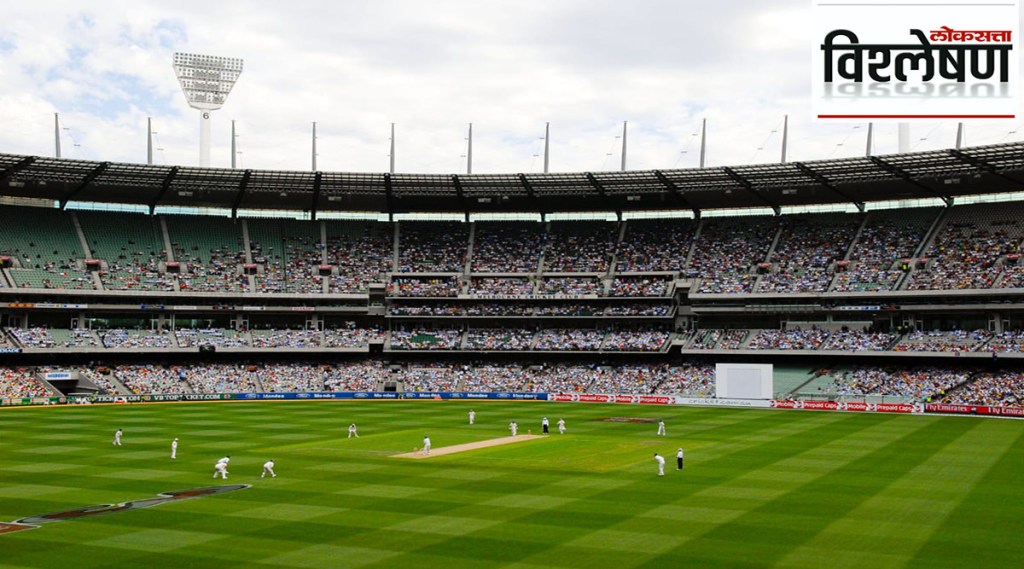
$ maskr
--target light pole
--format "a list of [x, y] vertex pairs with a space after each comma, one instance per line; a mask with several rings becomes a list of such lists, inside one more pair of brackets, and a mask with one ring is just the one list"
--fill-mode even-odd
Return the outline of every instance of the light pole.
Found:
[[175, 53], [173, 59], [173, 67], [189, 106], [200, 111], [200, 167], [208, 167], [210, 162], [210, 112], [221, 108], [243, 69], [243, 59], [181, 53]]

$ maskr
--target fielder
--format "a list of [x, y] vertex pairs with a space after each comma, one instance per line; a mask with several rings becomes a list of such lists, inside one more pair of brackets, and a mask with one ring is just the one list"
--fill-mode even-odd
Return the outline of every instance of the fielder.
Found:
[[676, 455], [677, 463], [677, 470], [682, 470], [684, 467], [684, 450], [681, 448], [679, 448]]
[[518, 427], [517, 422], [515, 421], [511, 421], [509, 425], [510, 430], [513, 437], [517, 435]]
[[123, 430], [121, 429], [117, 429], [114, 435], [114, 439], [112, 444], [115, 446], [122, 446], [122, 444], [121, 439], [123, 434]]
[[659, 453], [654, 453], [654, 457], [658, 467], [658, 476], [664, 476], [665, 458], [658, 454]]
[[543, 434], [549, 434], [549, 421], [547, 417], [543, 417], [542, 422], [542, 430]]
[[357, 429], [356, 424], [352, 423], [348, 428], [348, 438], [352, 438], [354, 436], [355, 438], [359, 438], [359, 436], [357, 432]]
[[560, 434], [564, 434], [566, 430], [566, 424], [564, 420], [560, 418], [557, 424], [558, 425], [558, 429]]
[[272, 477], [276, 477], [276, 474], [273, 469], [276, 462], [272, 459], [264, 463], [263, 467], [263, 471], [260, 478], [265, 477], [269, 473]]
[[425, 436], [423, 440], [423, 447], [422, 452], [429, 455], [430, 453], [431, 446], [431, 442], [428, 436]]
[[471, 425], [475, 424], [475, 418], [476, 414], [474, 410], [471, 409], [468, 414], [469, 418], [469, 424]]
[[178, 446], [178, 438], [174, 438], [171, 444], [171, 457], [172, 459], [176, 459], [176, 453]]
[[657, 435], [662, 436], [666, 436], [666, 428], [665, 424], [663, 420], [659, 420], [658, 426]]
[[212, 478], [216, 479], [219, 473], [222, 478], [226, 480], [228, 474], [227, 467], [228, 463], [230, 459], [230, 456], [226, 456], [218, 461], [215, 465], [215, 471]]

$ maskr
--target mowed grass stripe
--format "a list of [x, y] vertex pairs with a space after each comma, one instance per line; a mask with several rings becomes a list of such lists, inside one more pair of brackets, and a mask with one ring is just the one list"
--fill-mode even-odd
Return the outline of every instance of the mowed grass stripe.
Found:
[[[508, 402], [249, 403], [62, 408], [0, 412], [0, 487], [15, 495], [0, 501], [0, 511], [18, 517], [105, 502], [153, 497], [157, 492], [211, 484], [212, 462], [222, 454], [233, 454], [229, 483], [253, 483], [251, 490], [70, 522], [2, 536], [3, 563], [26, 567], [63, 566], [86, 555], [76, 566], [307, 567], [509, 567], [766, 566], [785, 558], [816, 538], [818, 529], [845, 523], [872, 523], [857, 517], [858, 508], [913, 471], [922, 487], [901, 486], [904, 501], [927, 499], [927, 486], [943, 488], [965, 472], [977, 481], [916, 552], [882, 558], [861, 544], [842, 550], [847, 567], [872, 567], [889, 561], [907, 564], [930, 557], [930, 547], [943, 534], [971, 535], [976, 541], [954, 541], [963, 559], [984, 559], [992, 566], [1011, 566], [1020, 559], [1020, 539], [1000, 548], [1012, 531], [994, 532], [998, 545], [974, 528], [982, 514], [965, 506], [970, 500], [986, 504], [996, 520], [1020, 520], [1021, 423], [1002, 421], [983, 437], [1004, 441], [1005, 454], [985, 469], [973, 470], [972, 448], [945, 445], [981, 424], [980, 420], [801, 412]], [[506, 435], [511, 418], [537, 433], [544, 415], [567, 420], [570, 432], [529, 448], [530, 443], [409, 464], [382, 455], [390, 447], [408, 451], [429, 433], [436, 446], [447, 439], [482, 440]], [[608, 416], [665, 418], [670, 436], [654, 437], [655, 425], [599, 421]], [[966, 472], [919, 468], [938, 457], [937, 448], [955, 458]], [[669, 458], [669, 475], [659, 480], [650, 455], [657, 450]], [[671, 455], [679, 445], [688, 449], [687, 471], [675, 473]], [[277, 479], [259, 479], [260, 464], [268, 457], [278, 459]], [[119, 425], [126, 429], [125, 448], [112, 448], [110, 436]], [[180, 436], [179, 461], [169, 461], [169, 441]], [[358, 423], [361, 439], [347, 439], [347, 425]], [[466, 413], [473, 406], [479, 423], [469, 428]], [[52, 436], [63, 432], [89, 435], [68, 439]]]

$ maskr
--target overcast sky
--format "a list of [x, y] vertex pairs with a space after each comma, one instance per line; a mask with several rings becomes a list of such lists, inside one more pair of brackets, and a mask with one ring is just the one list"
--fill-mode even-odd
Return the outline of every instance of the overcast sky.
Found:
[[[231, 119], [236, 121], [239, 168], [310, 170], [312, 121], [318, 122], [318, 169], [332, 171], [387, 171], [390, 123], [397, 124], [397, 172], [464, 173], [467, 123], [473, 122], [473, 172], [541, 172], [545, 122], [551, 123], [551, 171], [594, 171], [619, 169], [622, 121], [628, 121], [628, 168], [633, 169], [697, 167], [701, 119], [708, 119], [708, 165], [727, 165], [779, 161], [783, 115], [790, 116], [789, 159], [804, 160], [863, 155], [867, 124], [816, 124], [811, 118], [809, 0], [616, 0], [396, 0], [190, 1], [107, 0], [98, 2], [36, 0], [7, 6], [0, 36], [0, 152], [54, 155], [54, 113], [60, 113], [63, 157], [140, 163], [146, 161], [146, 118], [154, 120], [157, 164], [198, 165], [199, 113], [187, 106], [171, 66], [174, 51], [244, 58], [244, 71], [224, 107], [213, 114], [211, 166], [230, 166]], [[971, 145], [1023, 140], [1024, 123], [969, 123], [966, 142]], [[953, 146], [956, 123], [923, 123], [912, 127], [913, 151]], [[875, 126], [876, 154], [896, 152], [896, 126]]]

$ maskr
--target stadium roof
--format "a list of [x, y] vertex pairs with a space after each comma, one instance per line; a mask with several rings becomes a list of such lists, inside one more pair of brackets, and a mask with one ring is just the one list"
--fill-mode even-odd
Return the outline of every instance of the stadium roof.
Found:
[[70, 201], [99, 202], [155, 206], [173, 206], [312, 211], [366, 211], [386, 213], [434, 212], [554, 212], [753, 208], [853, 203], [937, 197], [947, 201], [958, 196], [1019, 191], [1024, 188], [1024, 143], [1018, 142], [968, 148], [829, 160], [694, 169], [536, 174], [405, 174], [248, 170], [113, 163], [6, 154], [0, 154], [0, 196], [50, 199], [64, 206]]

